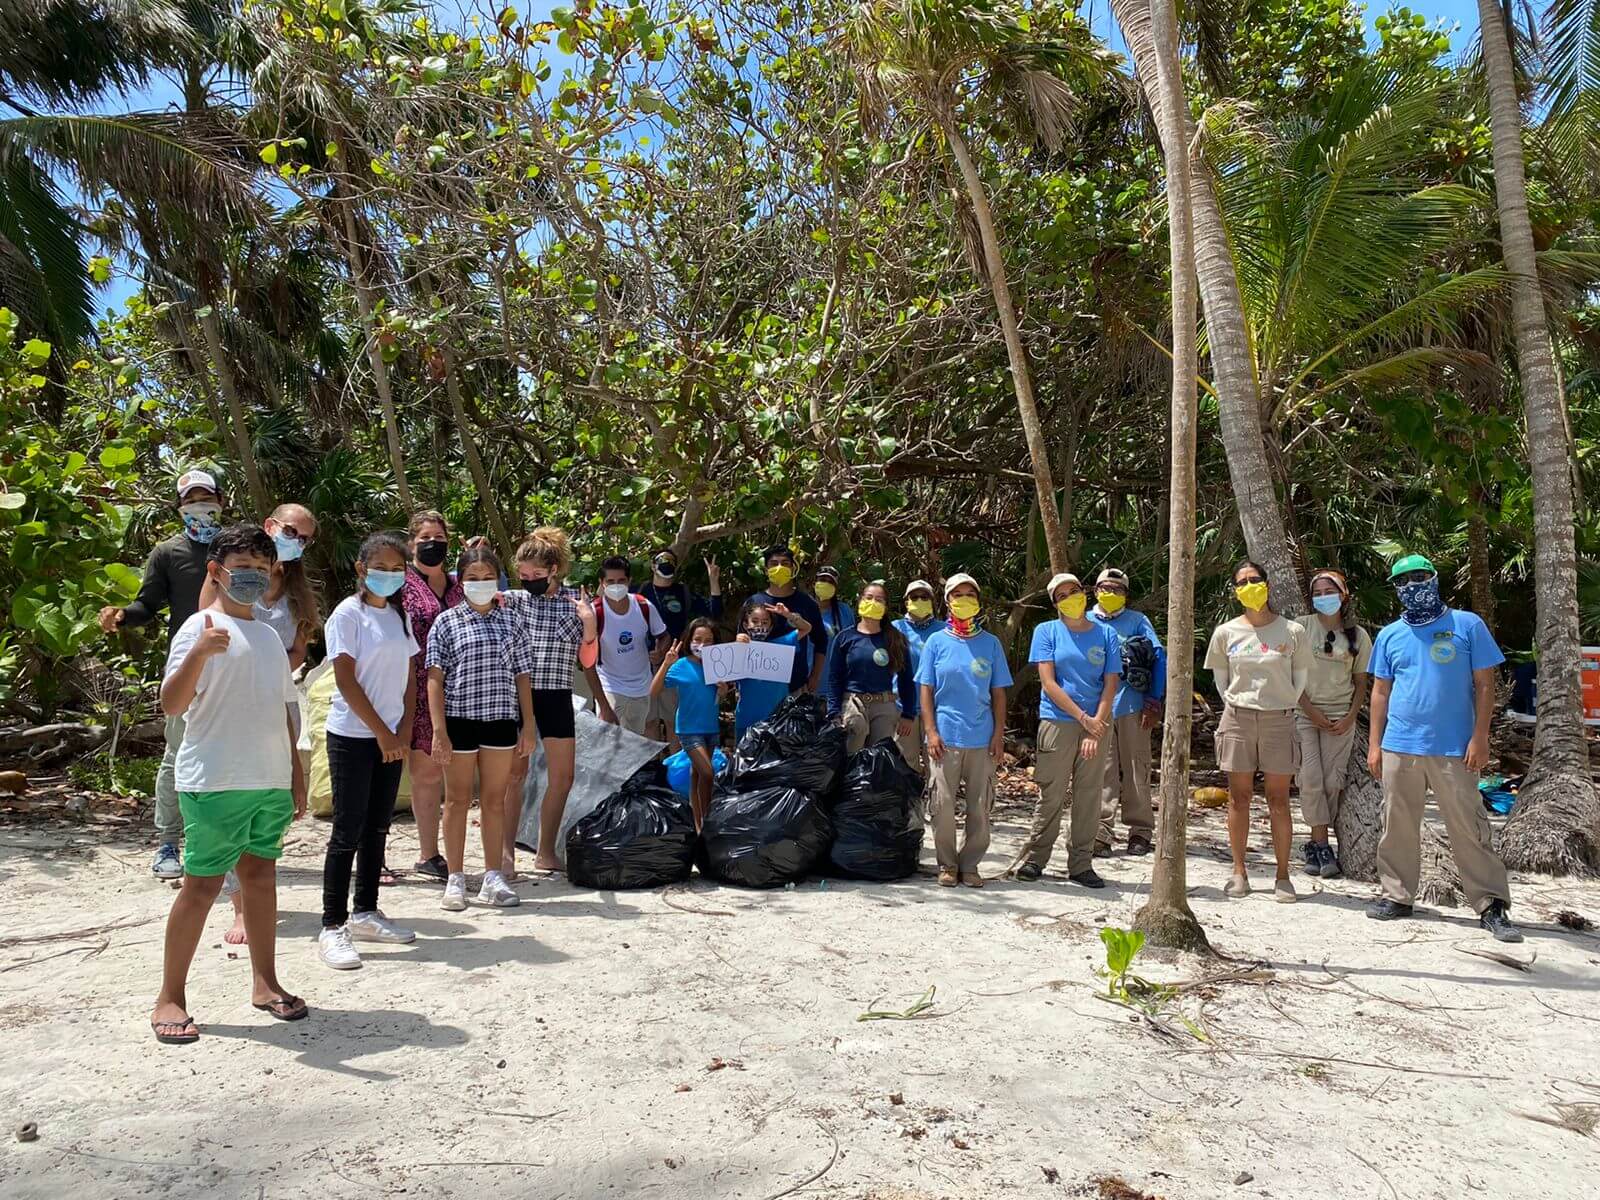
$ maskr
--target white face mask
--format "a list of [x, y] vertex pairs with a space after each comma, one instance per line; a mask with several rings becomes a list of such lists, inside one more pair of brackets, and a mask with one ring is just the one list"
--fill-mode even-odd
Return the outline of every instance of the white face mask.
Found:
[[626, 599], [629, 593], [629, 589], [627, 583], [613, 583], [605, 585], [604, 592], [607, 598], [613, 601], [620, 602]]
[[690, 648], [692, 655], [697, 658], [702, 657], [704, 646], [699, 643], [693, 643]]
[[463, 582], [462, 586], [464, 594], [469, 603], [480, 606], [486, 606], [494, 600], [499, 590], [497, 581], [491, 580], [475, 580]]

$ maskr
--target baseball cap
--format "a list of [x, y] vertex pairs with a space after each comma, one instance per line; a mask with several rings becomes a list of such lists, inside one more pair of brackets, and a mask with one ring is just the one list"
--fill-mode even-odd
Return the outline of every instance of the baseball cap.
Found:
[[1076, 575], [1068, 572], [1063, 572], [1055, 575], [1050, 581], [1046, 593], [1047, 597], [1053, 598], [1056, 590], [1059, 586], [1069, 582], [1082, 586], [1081, 581]]
[[837, 582], [840, 578], [840, 573], [838, 567], [831, 565], [825, 565], [818, 568], [816, 572], [816, 577], [820, 579], [826, 578]]
[[969, 584], [981, 591], [977, 580], [969, 574], [962, 572], [948, 578], [944, 586], [944, 595], [947, 600], [954, 589], [964, 584]]
[[926, 590], [931, 596], [935, 590], [928, 581], [921, 579], [914, 579], [905, 587], [904, 597], [908, 597], [914, 592], [920, 590]]
[[179, 500], [182, 501], [191, 491], [204, 488], [221, 497], [221, 491], [213, 474], [203, 469], [193, 468], [179, 475], [176, 486]]
[[1437, 574], [1437, 570], [1432, 562], [1424, 556], [1419, 554], [1412, 554], [1403, 557], [1393, 565], [1390, 575], [1391, 580], [1395, 579], [1402, 575], [1415, 571], [1425, 571], [1431, 574]]
[[1125, 587], [1129, 585], [1128, 575], [1120, 569], [1109, 566], [1101, 571], [1096, 580], [1096, 586], [1109, 582], [1118, 583]]

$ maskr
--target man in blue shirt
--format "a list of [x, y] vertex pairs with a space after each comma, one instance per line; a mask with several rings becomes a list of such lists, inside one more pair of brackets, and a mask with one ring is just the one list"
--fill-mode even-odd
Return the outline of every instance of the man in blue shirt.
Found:
[[[924, 645], [916, 675], [920, 696], [920, 712], [935, 785], [930, 813], [941, 886], [983, 887], [979, 864], [991, 841], [990, 816], [996, 767], [1003, 753], [1007, 692], [1012, 680], [1000, 641], [979, 626], [981, 603], [977, 581], [965, 573], [952, 576], [945, 584], [946, 607], [950, 615], [947, 627], [933, 634]], [[967, 806], [964, 836], [958, 848], [955, 813], [957, 797], [964, 790]]]
[[1477, 615], [1448, 608], [1442, 600], [1436, 569], [1427, 558], [1413, 553], [1396, 562], [1390, 574], [1403, 608], [1401, 619], [1383, 628], [1375, 642], [1370, 667], [1373, 683], [1369, 769], [1383, 784], [1386, 814], [1377, 857], [1382, 894], [1367, 907], [1367, 916], [1381, 921], [1411, 916], [1420, 873], [1420, 833], [1427, 793], [1431, 791], [1447, 825], [1452, 852], [1467, 899], [1478, 913], [1481, 925], [1502, 942], [1520, 942], [1523, 934], [1508, 920], [1509, 892], [1506, 868], [1492, 848], [1490, 830], [1477, 787], [1478, 775], [1487, 766], [1496, 669], [1505, 659], [1486, 625]]
[[[927, 580], [917, 579], [908, 584], [904, 593], [905, 616], [892, 623], [905, 636], [910, 652], [910, 667], [914, 677], [919, 664], [923, 647], [929, 637], [945, 624], [934, 614], [934, 589]], [[921, 723], [917, 720], [911, 733], [897, 740], [904, 759], [926, 778], [927, 766], [921, 731]]]
[[1129, 828], [1128, 854], [1144, 855], [1152, 850], [1154, 822], [1151, 795], [1151, 729], [1160, 723], [1165, 692], [1166, 655], [1152, 623], [1143, 613], [1125, 607], [1130, 588], [1127, 575], [1116, 567], [1107, 567], [1099, 574], [1096, 584], [1096, 604], [1090, 616], [1114, 630], [1125, 653], [1129, 639], [1144, 638], [1153, 646], [1155, 659], [1146, 690], [1133, 685], [1147, 682], [1137, 676], [1131, 682], [1125, 671], [1113, 703], [1110, 743], [1107, 748], [1096, 853], [1109, 854], [1113, 848], [1116, 813], [1120, 802], [1123, 819]]
[[794, 552], [787, 545], [775, 545], [765, 550], [763, 557], [769, 587], [751, 596], [751, 602], [770, 605], [779, 604], [801, 615], [811, 626], [810, 633], [802, 638], [796, 652], [790, 684], [791, 693], [804, 690], [814, 693], [818, 692], [824, 668], [829, 639], [820, 605], [811, 595], [797, 588], [794, 581], [798, 572]]

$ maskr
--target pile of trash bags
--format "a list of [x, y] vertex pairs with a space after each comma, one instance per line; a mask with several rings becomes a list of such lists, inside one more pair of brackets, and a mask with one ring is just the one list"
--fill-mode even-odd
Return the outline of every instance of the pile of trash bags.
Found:
[[564, 840], [568, 880], [578, 886], [609, 890], [652, 888], [686, 880], [691, 873], [698, 840], [690, 802], [671, 787], [664, 763], [648, 763], [568, 829]]
[[894, 740], [886, 738], [850, 757], [832, 813], [834, 837], [829, 854], [829, 864], [835, 873], [852, 878], [884, 882], [906, 878], [916, 873], [924, 832], [921, 800], [924, 782], [920, 774], [907, 764]]
[[773, 787], [787, 787], [803, 791], [823, 800], [830, 799], [845, 763], [845, 731], [828, 718], [825, 699], [802, 691], [785, 698], [768, 719], [748, 729], [718, 782], [724, 787], [741, 792]]

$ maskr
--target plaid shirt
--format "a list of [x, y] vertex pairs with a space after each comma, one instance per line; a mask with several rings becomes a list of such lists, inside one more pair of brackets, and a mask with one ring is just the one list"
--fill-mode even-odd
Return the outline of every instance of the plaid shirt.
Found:
[[563, 587], [553, 596], [535, 597], [524, 591], [505, 592], [505, 602], [521, 622], [524, 638], [532, 653], [531, 683], [535, 690], [571, 690], [578, 649], [582, 642], [582, 620], [577, 606], [578, 594], [574, 589]]
[[464, 602], [439, 614], [429, 633], [426, 651], [426, 666], [440, 668], [445, 676], [446, 716], [482, 721], [521, 719], [516, 676], [531, 673], [535, 663], [520, 622], [512, 607], [499, 603], [486, 614], [480, 614]]

